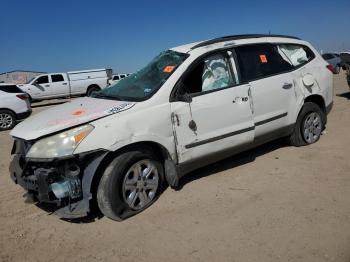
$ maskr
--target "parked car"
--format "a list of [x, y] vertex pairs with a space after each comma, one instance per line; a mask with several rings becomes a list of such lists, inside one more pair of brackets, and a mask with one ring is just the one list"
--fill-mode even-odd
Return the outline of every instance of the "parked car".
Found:
[[341, 65], [343, 69], [344, 70], [348, 70], [350, 67], [350, 52], [343, 52], [341, 53], [340, 54], [341, 61]]
[[74, 71], [66, 73], [60, 73], [42, 74], [35, 77], [26, 84], [18, 85], [23, 91], [29, 94], [32, 101], [54, 98], [71, 96], [72, 95], [91, 95], [93, 91], [98, 91], [106, 87], [111, 76], [111, 69], [92, 69], [94, 70]]
[[326, 53], [322, 54], [322, 56], [331, 66], [332, 64], [333, 69], [333, 73], [335, 74], [339, 74], [341, 67], [341, 59], [339, 55], [340, 54], [332, 53]]
[[23, 92], [14, 84], [8, 84], [0, 83], [0, 131], [11, 129], [16, 125], [17, 121], [25, 119], [27, 117], [31, 114], [31, 109], [29, 101], [29, 96]]
[[55, 214], [67, 218], [80, 217], [88, 214], [92, 202], [96, 201], [103, 214], [112, 219], [120, 221], [144, 210], [154, 202], [167, 184], [178, 188], [180, 178], [191, 170], [267, 142], [280, 137], [287, 137], [293, 146], [309, 145], [318, 141], [327, 121], [327, 114], [331, 109], [333, 101], [333, 77], [329, 65], [308, 42], [292, 37], [272, 35], [239, 35], [219, 38], [181, 46], [162, 52], [147, 66], [120, 82], [96, 93], [92, 97], [80, 98], [40, 113], [18, 125], [11, 133], [15, 140], [10, 170], [12, 179], [40, 201], [60, 206]]
[[122, 79], [127, 77], [131, 74], [115, 74], [117, 75], [113, 75], [109, 81], [110, 86], [111, 85], [114, 84], [118, 82]]

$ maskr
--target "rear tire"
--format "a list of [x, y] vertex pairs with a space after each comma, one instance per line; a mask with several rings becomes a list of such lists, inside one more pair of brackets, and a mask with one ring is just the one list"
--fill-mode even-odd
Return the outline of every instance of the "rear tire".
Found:
[[97, 203], [102, 213], [109, 218], [117, 221], [121, 221], [143, 211], [156, 201], [163, 189], [164, 179], [164, 169], [161, 163], [151, 150], [139, 148], [135, 150], [123, 153], [119, 155], [107, 166], [101, 179], [97, 191]]
[[317, 104], [310, 102], [306, 102], [300, 112], [298, 116], [297, 121], [294, 127], [293, 133], [289, 136], [289, 143], [294, 146], [298, 147], [315, 143], [320, 139], [321, 133], [324, 129], [324, 127], [326, 120], [326, 115]]
[[8, 110], [0, 110], [0, 131], [12, 129], [16, 124], [16, 117], [14, 113]]
[[97, 86], [92, 86], [88, 88], [87, 92], [87, 96], [92, 96], [90, 95], [94, 92], [100, 91], [100, 88]]

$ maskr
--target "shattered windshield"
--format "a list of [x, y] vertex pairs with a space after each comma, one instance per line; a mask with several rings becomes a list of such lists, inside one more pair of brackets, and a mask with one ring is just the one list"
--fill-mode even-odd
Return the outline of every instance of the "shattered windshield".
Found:
[[161, 53], [150, 62], [147, 66], [135, 73], [123, 79], [111, 86], [93, 94], [93, 97], [98, 98], [106, 98], [127, 101], [142, 101], [151, 97], [165, 82], [176, 69], [189, 55], [170, 50], [168, 50]]

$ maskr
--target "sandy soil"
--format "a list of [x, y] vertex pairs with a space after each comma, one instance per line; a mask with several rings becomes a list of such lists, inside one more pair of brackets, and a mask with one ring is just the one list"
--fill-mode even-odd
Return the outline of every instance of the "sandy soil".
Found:
[[[316, 145], [300, 148], [288, 147], [281, 143], [274, 142], [194, 172], [184, 180], [182, 189], [178, 191], [168, 189], [153, 206], [144, 212], [124, 222], [118, 223], [105, 218], [90, 222], [72, 223], [63, 221], [31, 204], [25, 204], [22, 196], [24, 192], [10, 180], [8, 170], [12, 141], [7, 132], [0, 133], [0, 261], [215, 261], [345, 261], [350, 262], [350, 163], [349, 159], [350, 147], [350, 95], [343, 72], [335, 78], [335, 105], [330, 115], [326, 133]], [[36, 106], [34, 113], [45, 108]]]

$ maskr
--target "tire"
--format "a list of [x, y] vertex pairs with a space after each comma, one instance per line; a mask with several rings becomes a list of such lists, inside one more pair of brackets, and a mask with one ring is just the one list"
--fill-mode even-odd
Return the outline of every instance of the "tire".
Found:
[[293, 132], [289, 138], [289, 143], [292, 145], [297, 147], [311, 144], [316, 143], [319, 139], [324, 128], [326, 121], [326, 115], [317, 104], [310, 102], [306, 102], [300, 112], [297, 119]]
[[[107, 167], [104, 172], [99, 183], [97, 191], [97, 204], [102, 213], [109, 218], [117, 221], [121, 221], [143, 211], [156, 201], [163, 189], [164, 179], [164, 167], [151, 150], [147, 149], [136, 149], [118, 155]], [[145, 170], [149, 170], [152, 166], [153, 170], [148, 173], [147, 179], [144, 174]], [[143, 170], [138, 173], [137, 170]]]
[[0, 110], [0, 131], [12, 129], [16, 124], [16, 117], [14, 113], [8, 110]]
[[91, 96], [92, 93], [100, 90], [101, 89], [97, 86], [92, 86], [88, 88], [87, 92], [87, 96]]

